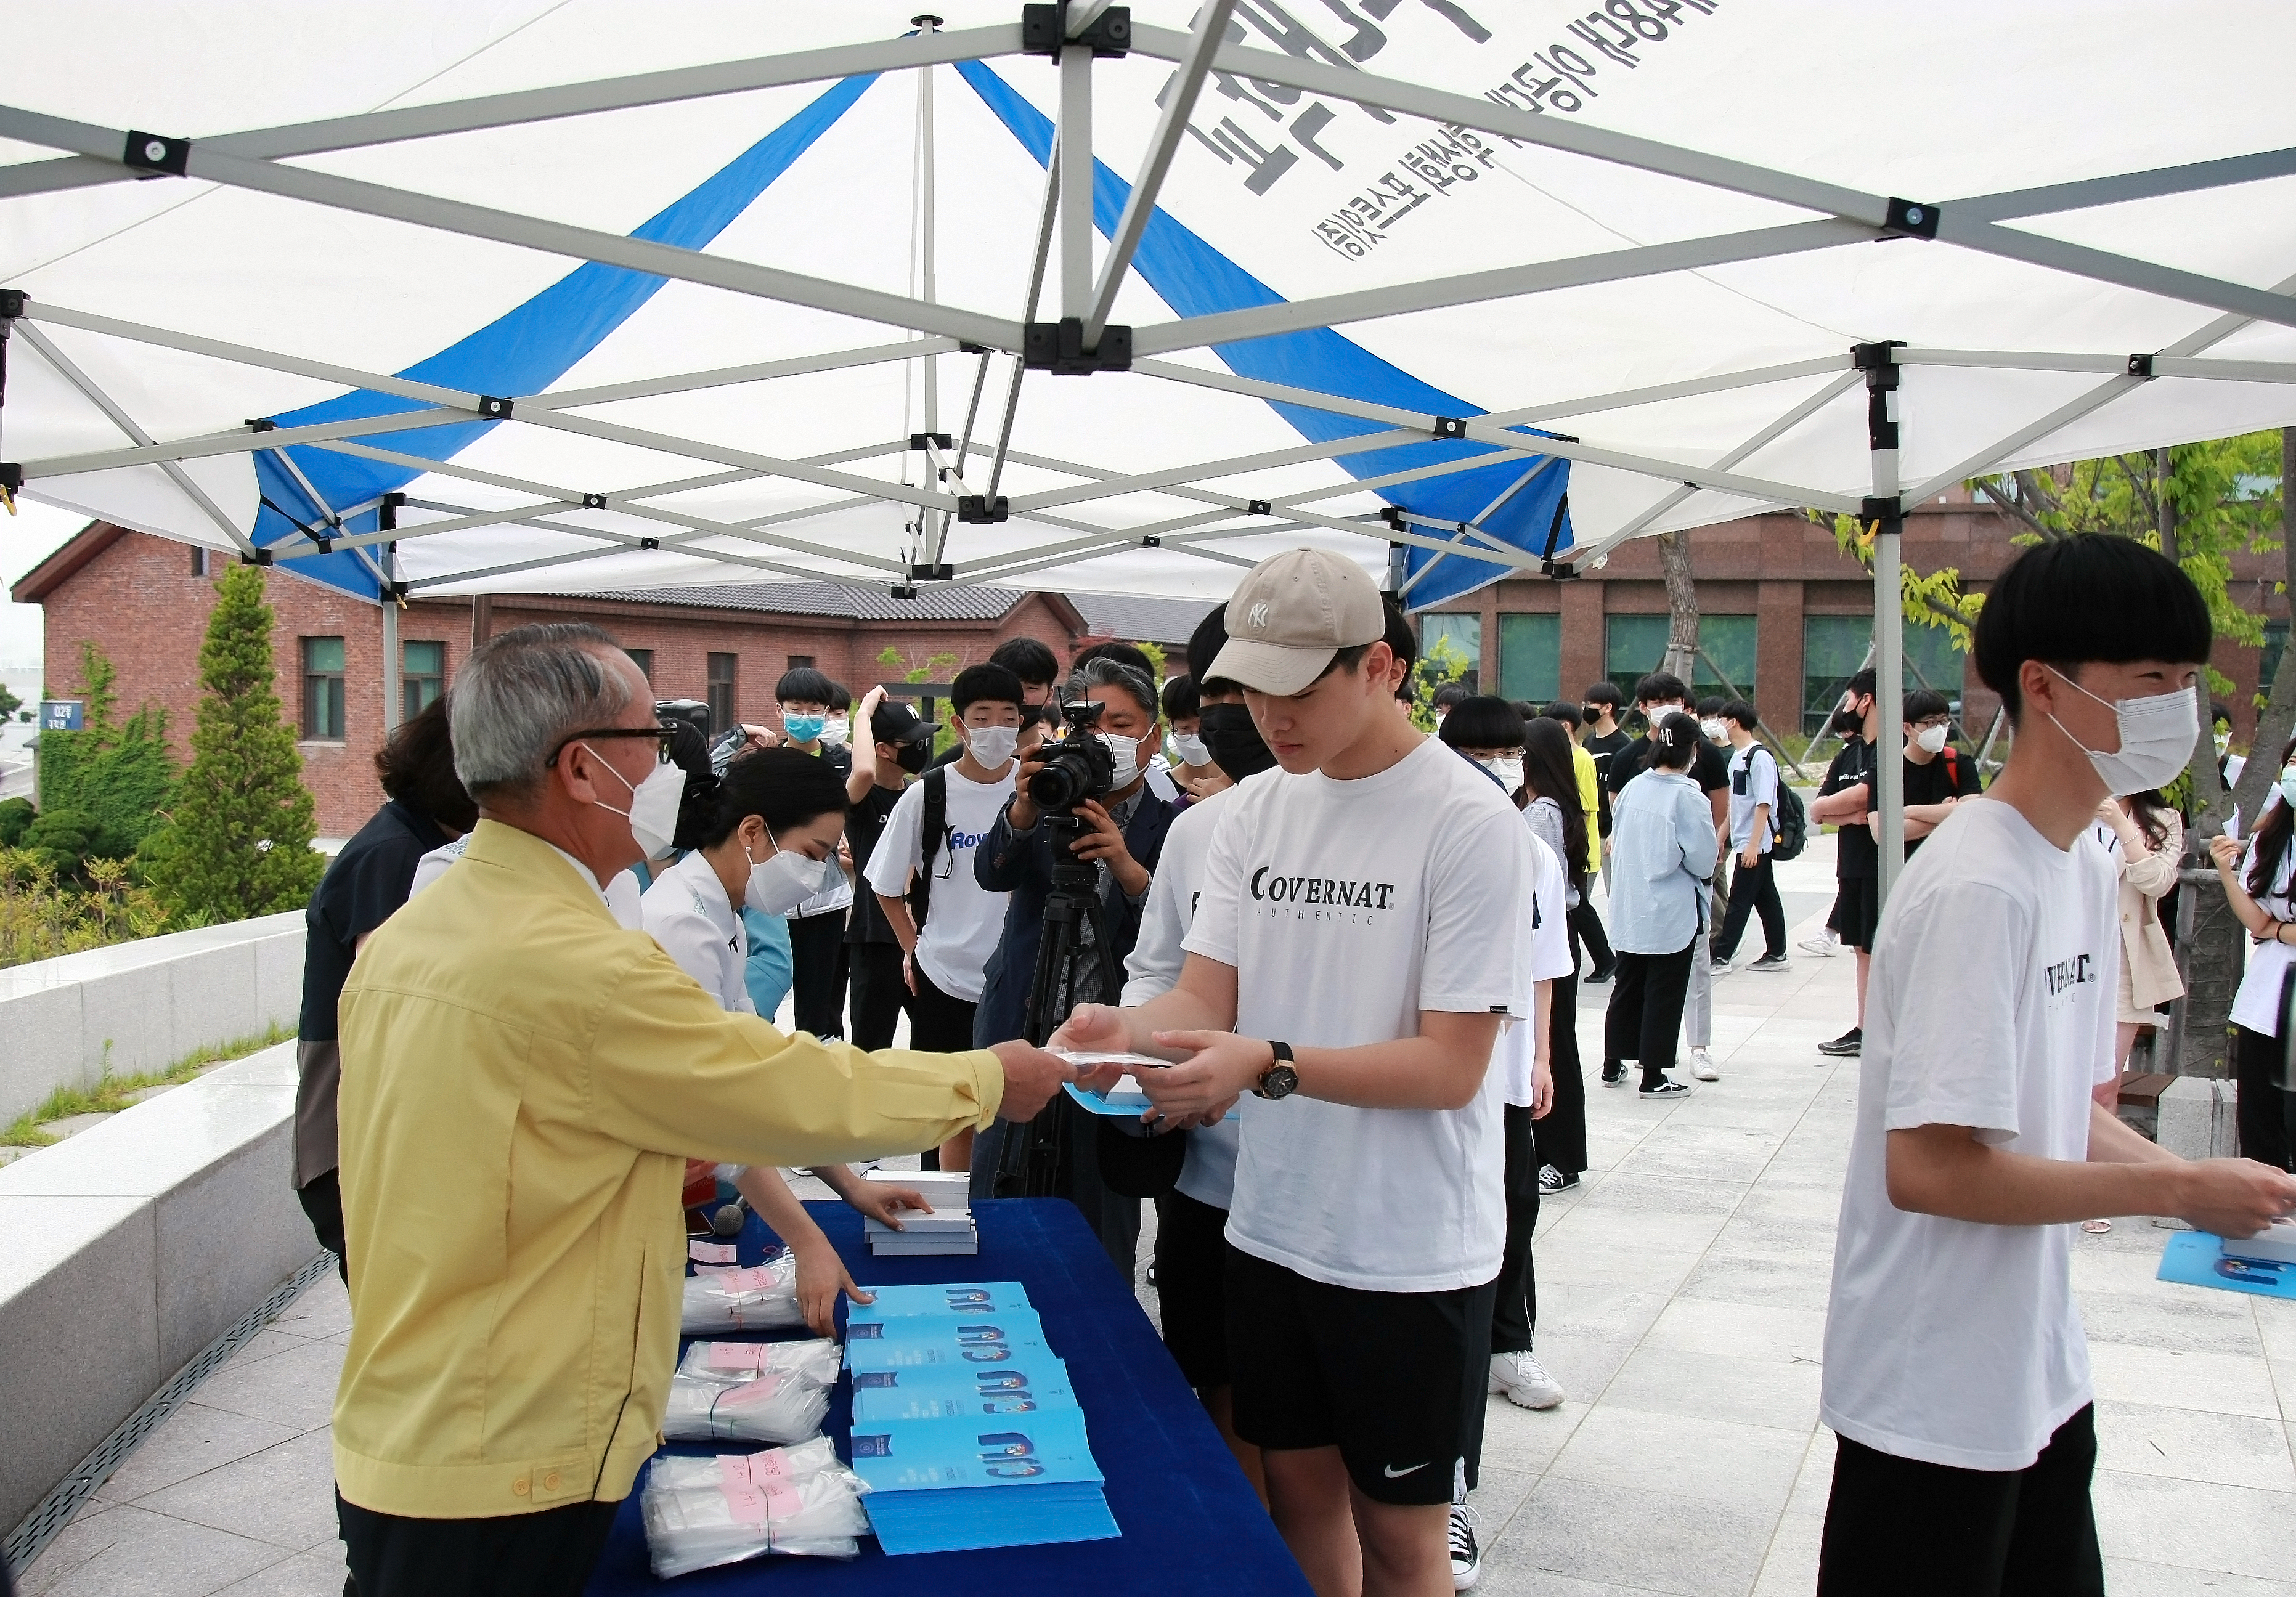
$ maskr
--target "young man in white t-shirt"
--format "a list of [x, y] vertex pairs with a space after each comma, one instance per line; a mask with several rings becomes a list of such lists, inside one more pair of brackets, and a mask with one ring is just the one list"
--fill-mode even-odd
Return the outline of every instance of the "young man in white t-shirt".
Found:
[[1775, 758], [1758, 741], [1759, 717], [1753, 705], [1741, 699], [1725, 703], [1720, 717], [1731, 751], [1727, 763], [1729, 842], [1735, 857], [1731, 893], [1720, 937], [1714, 949], [1715, 958], [1726, 966], [1733, 961], [1750, 919], [1759, 913], [1765, 942], [1764, 954], [1746, 968], [1757, 972], [1783, 972], [1792, 969], [1786, 951], [1786, 921], [1770, 858], [1777, 821], [1780, 774]]
[[1447, 1519], [1467, 1415], [1483, 1406], [1492, 1310], [1505, 1236], [1500, 1075], [1489, 1068], [1500, 1025], [1519, 1002], [1518, 932], [1531, 883], [1528, 829], [1492, 782], [1395, 713], [1392, 653], [1380, 594], [1362, 569], [1337, 555], [1298, 549], [1255, 567], [1227, 606], [1228, 639], [1210, 675], [1242, 684], [1254, 722], [1280, 764], [1224, 800], [1177, 987], [1136, 1010], [1081, 1006], [1055, 1040], [1070, 1048], [1130, 1048], [1181, 1062], [1137, 1072], [1157, 1113], [1185, 1124], [1223, 1116], [1245, 1092], [1259, 1095], [1242, 1122], [1227, 1238], [1227, 1324], [1238, 1435], [1261, 1447], [1272, 1518], [1319, 1593], [1449, 1593]]
[[2183, 1161], [2131, 1131], [2090, 1095], [2113, 1072], [2118, 929], [2115, 869], [2087, 833], [2102, 798], [2164, 786], [2188, 762], [2199, 729], [2195, 684], [2212, 637], [2204, 601], [2175, 564], [2136, 541], [2095, 535], [2041, 545], [2023, 553], [1993, 585], [1975, 634], [1976, 665], [2016, 731], [2009, 764], [1985, 798], [1960, 802], [1907, 866], [1883, 913], [1872, 958], [1858, 1106], [1839, 1228], [1824, 1350], [1822, 1417], [1840, 1438], [1818, 1575], [1821, 1597], [2103, 1592], [2089, 1485], [2096, 1454], [2087, 1350], [2069, 1279], [2068, 1235], [2073, 1223], [2102, 1215], [2170, 1214], [2225, 1235], [2249, 1236], [2296, 1208], [2296, 1177], [2244, 1160]]
[[[913, 995], [911, 1046], [922, 1051], [959, 1051], [971, 1048], [974, 1012], [985, 987], [985, 968], [1001, 937], [1007, 894], [983, 889], [975, 878], [974, 856], [1013, 790], [1022, 709], [1021, 680], [1004, 667], [986, 663], [958, 672], [950, 694], [964, 754], [905, 789], [889, 817], [866, 867], [866, 879], [905, 954], [906, 982]], [[973, 1134], [968, 1131], [941, 1146], [940, 1169], [968, 1170]], [[936, 798], [942, 816], [937, 837], [924, 835], [928, 802]], [[910, 897], [913, 887], [922, 889], [923, 925], [919, 927]]]

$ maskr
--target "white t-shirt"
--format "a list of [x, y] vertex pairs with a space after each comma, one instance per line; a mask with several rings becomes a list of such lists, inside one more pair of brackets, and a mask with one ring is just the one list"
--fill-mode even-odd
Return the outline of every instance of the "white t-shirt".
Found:
[[[916, 962], [940, 992], [964, 1002], [978, 1003], [985, 988], [985, 965], [1001, 938], [1008, 893], [986, 890], [977, 881], [974, 866], [978, 850], [1013, 790], [1018, 760], [1008, 760], [997, 780], [980, 784], [960, 774], [955, 762], [939, 768], [946, 774], [947, 834], [935, 852], [927, 924], [922, 929], [915, 954]], [[865, 875], [872, 890], [884, 897], [901, 897], [922, 859], [922, 830], [926, 782], [919, 780], [903, 790], [870, 857]]]
[[1935, 1124], [1973, 1126], [1980, 1142], [2065, 1162], [2087, 1159], [2093, 1086], [2114, 1077], [2115, 989], [2121, 954], [2115, 868], [2085, 831], [2068, 852], [2057, 849], [2005, 802], [1964, 799], [1910, 861], [1882, 920], [1871, 962], [1858, 1107], [1841, 1212], [1824, 1350], [1821, 1418], [1839, 1434], [1898, 1456], [1976, 1470], [2009, 1471], [2030, 1465], [2056, 1428], [2092, 1400], [2088, 1353], [2069, 1278], [2069, 1224], [1992, 1225], [1907, 1212], [1892, 1206], [1886, 1189], [1886, 1133]]
[[1518, 930], [1522, 969], [1519, 978], [1514, 1014], [1504, 1027], [1496, 1051], [1504, 1073], [1503, 1092], [1506, 1104], [1526, 1108], [1533, 1103], [1537, 1047], [1535, 984], [1571, 975], [1574, 966], [1568, 940], [1566, 880], [1558, 856], [1536, 832], [1530, 834], [1533, 892], [1527, 896]]
[[[1126, 1007], [1138, 1006], [1176, 987], [1186, 954], [1182, 944], [1194, 920], [1218, 821], [1239, 788], [1229, 788], [1189, 806], [1170, 823], [1143, 909], [1139, 934], [1126, 963], [1127, 979], [1119, 1002]], [[1228, 1209], [1232, 1201], [1240, 1122], [1248, 1098], [1240, 1102], [1217, 1124], [1191, 1130], [1176, 1189], [1191, 1198], [1218, 1209]]]
[[[626, 930], [641, 930], [641, 890], [634, 872], [627, 869], [615, 876], [603, 889], [598, 889], [593, 872], [570, 854], [551, 845], [586, 884], [599, 891], [619, 926]], [[463, 857], [471, 839], [469, 833], [421, 856], [409, 890], [410, 899], [433, 883]]]
[[1742, 854], [1753, 836], [1757, 807], [1768, 806], [1770, 825], [1764, 828], [1759, 841], [1759, 853], [1768, 854], [1773, 847], [1772, 832], [1777, 819], [1778, 770], [1775, 758], [1758, 743], [1750, 743], [1745, 749], [1732, 753], [1727, 767], [1730, 782], [1728, 811], [1732, 850]]
[[664, 870], [640, 899], [641, 925], [673, 960], [729, 1012], [756, 1013], [746, 983], [747, 937], [742, 920], [709, 861], [697, 850]]
[[[1220, 814], [1186, 950], [1237, 970], [1239, 1034], [1305, 1046], [1354, 1047], [1417, 1036], [1420, 1011], [1511, 1012], [1519, 997], [1519, 930], [1533, 880], [1529, 828], [1486, 775], [1431, 738], [1386, 771], [1352, 781], [1273, 771], [1237, 790]], [[1300, 1097], [1254, 1105], [1243, 1121], [1227, 1238], [1235, 1247], [1313, 1280], [1362, 1290], [1429, 1293], [1483, 1284], [1497, 1274], [1504, 1240], [1502, 1072], [1488, 1069], [1476, 1098], [1457, 1111], [1359, 1109]]]
[[[2273, 942], [2259, 945], [2243, 935], [2247, 965], [2228, 1014], [2232, 1023], [2267, 1036], [2277, 1036], [2279, 1001], [2287, 971], [2296, 961], [2296, 946]], [[2296, 921], [2296, 899], [2291, 896], [2292, 872], [2296, 872], [2296, 839], [2284, 848], [2267, 895], [2257, 902], [2278, 921]], [[2237, 866], [2239, 880], [2245, 886], [2254, 864], [2254, 839], [2252, 834]], [[2259, 826], [2283, 801], [2276, 790], [2262, 807]]]

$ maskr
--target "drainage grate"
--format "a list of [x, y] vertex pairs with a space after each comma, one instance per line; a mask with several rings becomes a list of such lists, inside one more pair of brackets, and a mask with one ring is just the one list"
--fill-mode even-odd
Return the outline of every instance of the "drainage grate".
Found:
[[20, 1576], [70, 1521], [77, 1509], [115, 1472], [136, 1446], [191, 1396], [199, 1384], [291, 1306], [312, 1282], [336, 1268], [335, 1254], [324, 1250], [270, 1292], [261, 1303], [208, 1346], [108, 1437], [28, 1514], [0, 1544], [0, 1557], [12, 1574]]

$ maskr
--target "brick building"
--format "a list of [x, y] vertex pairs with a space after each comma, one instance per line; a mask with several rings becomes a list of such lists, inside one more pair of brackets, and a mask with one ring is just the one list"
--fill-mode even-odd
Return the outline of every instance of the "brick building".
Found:
[[[1094, 630], [1063, 594], [979, 587], [928, 590], [914, 602], [828, 584], [767, 583], [566, 596], [529, 594], [411, 601], [400, 616], [405, 709], [415, 710], [442, 690], [477, 639], [531, 621], [581, 619], [600, 624], [633, 654], [661, 697], [704, 700], [723, 717], [775, 724], [775, 684], [792, 666], [811, 665], [860, 692], [879, 680], [905, 676], [877, 659], [890, 646], [910, 666], [952, 655], [961, 669], [1013, 635], [1037, 636], [1063, 659]], [[199, 697], [197, 659], [212, 605], [212, 581], [226, 569], [230, 557], [94, 522], [17, 582], [12, 597], [44, 607], [45, 682], [66, 693], [79, 684], [81, 641], [94, 641], [114, 663], [124, 711], [151, 701], [168, 709], [173, 743], [185, 756]], [[382, 736], [382, 635], [379, 609], [274, 567], [264, 570], [275, 619], [275, 652], [280, 699], [301, 730], [305, 779], [316, 797], [320, 835], [340, 837], [357, 830], [380, 801], [372, 760]]]
[[[1842, 681], [1862, 663], [1871, 639], [1872, 581], [1857, 562], [1839, 552], [1830, 527], [1779, 512], [1694, 529], [1690, 542], [1701, 616], [1701, 645], [1712, 663], [1695, 673], [1694, 691], [1723, 692], [1722, 679], [1749, 693], [1767, 725], [1778, 731], [1818, 730], [1838, 698]], [[1448, 638], [1474, 661], [1481, 688], [1541, 702], [1580, 693], [1589, 683], [1609, 678], [1626, 691], [1655, 666], [1666, 645], [1669, 608], [1655, 542], [1636, 538], [1611, 552], [1603, 570], [1577, 580], [1507, 579], [1424, 615], [1423, 639]], [[2012, 521], [1958, 487], [1907, 514], [1901, 543], [1902, 561], [1920, 574], [1956, 568], [1967, 591], [1981, 592], [2015, 553]], [[2284, 569], [2279, 553], [2235, 557], [2231, 590], [2234, 602], [2267, 618], [2263, 650], [2218, 642], [2213, 665], [2236, 685], [2230, 700], [2236, 738], [2244, 743], [2254, 726], [2257, 683], [2269, 679], [2288, 634], [2288, 598], [2274, 589]], [[1980, 739], [1998, 704], [1941, 629], [1906, 627], [1907, 685], [1926, 682], [1963, 704], [1963, 721]]]

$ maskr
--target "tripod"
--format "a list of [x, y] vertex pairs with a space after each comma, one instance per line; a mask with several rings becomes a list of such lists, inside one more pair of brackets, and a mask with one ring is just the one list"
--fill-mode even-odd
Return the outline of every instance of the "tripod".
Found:
[[[1099, 866], [1074, 858], [1073, 846], [1088, 828], [1082, 819], [1068, 813], [1046, 816], [1055, 862], [1043, 916], [1043, 930], [1030, 988], [1024, 1034], [1030, 1044], [1042, 1047], [1072, 1011], [1079, 979], [1090, 961], [1097, 963], [1102, 995], [1112, 1001], [1119, 990], [1098, 889]], [[1027, 1126], [1015, 1128], [1004, 1137], [993, 1188], [998, 1197], [1061, 1195], [1069, 1185], [1071, 1160], [1065, 1095], [1058, 1094]]]

